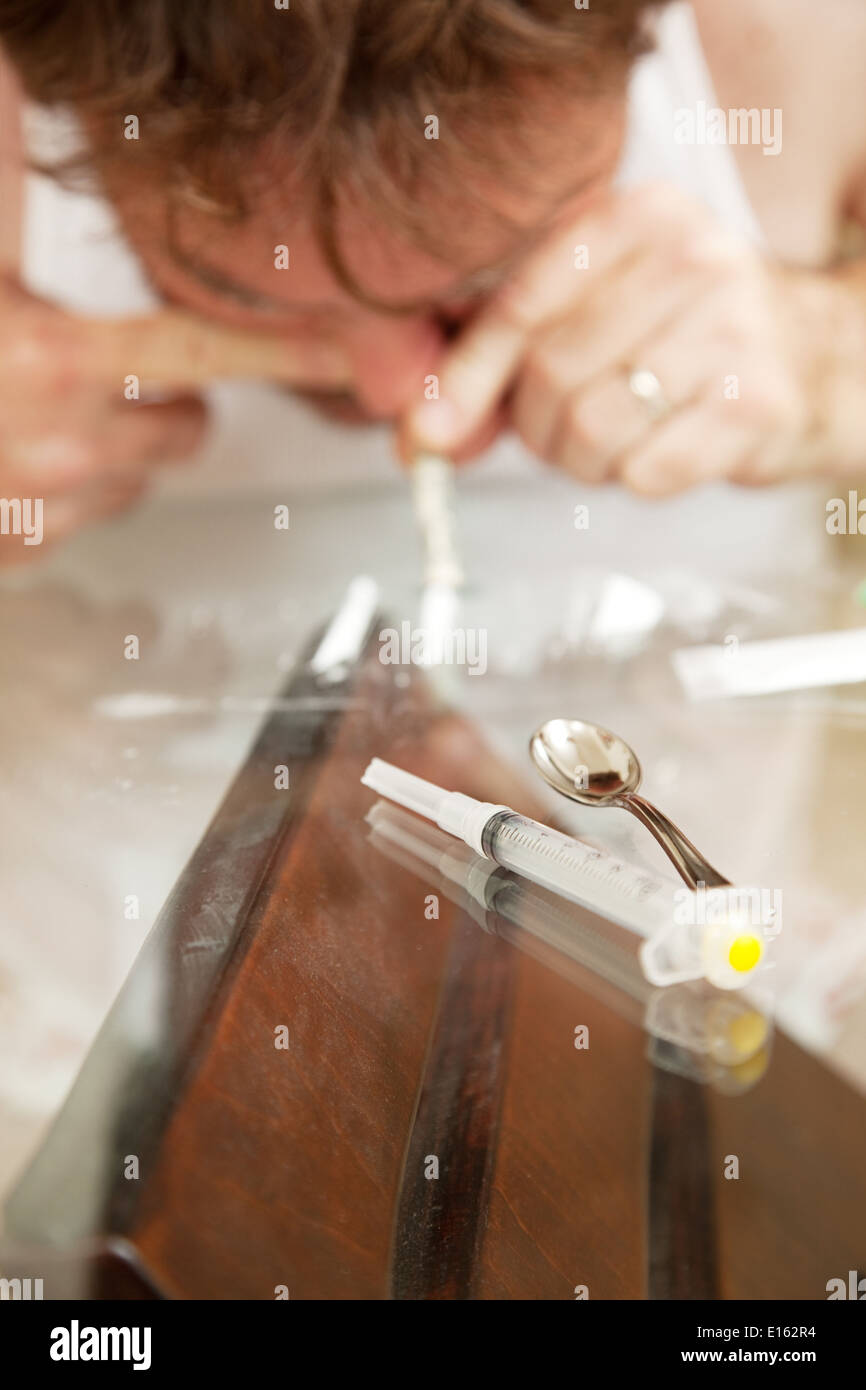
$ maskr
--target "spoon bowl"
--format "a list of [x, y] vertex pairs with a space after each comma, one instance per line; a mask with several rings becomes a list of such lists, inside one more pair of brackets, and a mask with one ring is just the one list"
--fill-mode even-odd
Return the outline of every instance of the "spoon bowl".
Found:
[[537, 768], [548, 783], [564, 795], [583, 804], [594, 805], [615, 804], [617, 799], [638, 789], [642, 776], [640, 764], [632, 749], [617, 735], [597, 725], [579, 720], [551, 719], [537, 730], [530, 741], [530, 753]]

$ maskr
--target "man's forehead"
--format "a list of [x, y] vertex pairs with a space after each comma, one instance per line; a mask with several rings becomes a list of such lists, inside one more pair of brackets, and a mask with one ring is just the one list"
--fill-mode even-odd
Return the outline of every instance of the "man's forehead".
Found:
[[262, 213], [234, 227], [203, 225], [200, 216], [174, 219], [164, 248], [175, 268], [205, 290], [261, 313], [342, 311], [361, 303], [385, 313], [400, 314], [441, 311], [487, 297], [506, 280], [518, 262], [548, 235], [559, 214], [576, 198], [587, 199], [598, 182], [588, 188], [582, 179], [577, 189], [569, 186], [554, 203], [548, 198], [525, 202], [520, 221], [494, 215], [476, 225], [472, 238], [455, 235], [450, 255], [446, 250], [447, 237], [436, 237], [444, 249], [436, 255], [407, 241], [388, 227], [373, 227], [362, 218], [344, 221], [340, 237], [340, 260], [355, 292], [341, 281], [323, 251], [314, 230], [301, 219], [288, 231]]
[[434, 309], [487, 294], [505, 277], [516, 259], [540, 239], [551, 223], [545, 203], [535, 223], [525, 217], [520, 225], [492, 217], [471, 239], [455, 236], [449, 247], [447, 233], [437, 232], [437, 254], [415, 245], [387, 226], [373, 227], [363, 219], [345, 218], [340, 234], [339, 255], [345, 274], [361, 293], [355, 296], [336, 274], [311, 226], [302, 219], [281, 226], [262, 212], [234, 226], [223, 225], [197, 215], [174, 216], [161, 246], [175, 267], [208, 290], [228, 296], [251, 307], [316, 309], [345, 307], [360, 297], [387, 312], [403, 313]]
[[[236, 240], [231, 245], [211, 239], [197, 242], [195, 250], [175, 237], [165, 247], [174, 265], [208, 291], [226, 296], [247, 307], [275, 312], [289, 308], [300, 311], [338, 309], [357, 301], [325, 262], [310, 231], [281, 243], [260, 244], [262, 239], [257, 237], [253, 254], [239, 254], [242, 244]], [[383, 312], [400, 313], [432, 311], [489, 294], [503, 281], [515, 259], [535, 237], [516, 237], [512, 246], [491, 245], [490, 258], [464, 272], [459, 262], [455, 268], [406, 245], [395, 247], [387, 265], [349, 263], [348, 269], [362, 289], [367, 302], [376, 302]]]
[[176, 284], [182, 276], [198, 289], [256, 314], [308, 312], [344, 314], [361, 305], [383, 313], [404, 314], [441, 310], [487, 296], [502, 282], [520, 259], [544, 238], [563, 211], [588, 204], [610, 177], [619, 143], [615, 120], [610, 122], [590, 152], [547, 148], [544, 174], [519, 188], [506, 178], [468, 189], [458, 181], [438, 200], [423, 198], [414, 209], [416, 228], [407, 232], [388, 208], [376, 205], [371, 196], [342, 206], [332, 236], [338, 264], [324, 251], [302, 192], [283, 179], [272, 179], [250, 203], [252, 212], [242, 220], [227, 222], [203, 210], [175, 205], [170, 212], [142, 191], [127, 191], [121, 214], [138, 247], [154, 266], [163, 261]]

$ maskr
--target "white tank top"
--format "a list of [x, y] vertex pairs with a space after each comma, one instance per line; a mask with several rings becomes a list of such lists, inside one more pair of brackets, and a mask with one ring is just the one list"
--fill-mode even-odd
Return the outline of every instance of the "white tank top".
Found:
[[[292, 491], [353, 485], [394, 476], [389, 431], [380, 427], [347, 429], [320, 419], [299, 401], [265, 385], [226, 382], [210, 389], [215, 425], [199, 462], [193, 468], [171, 472], [158, 483], [163, 494], [184, 495], [282, 484]], [[616, 182], [623, 187], [653, 179], [667, 179], [709, 206], [725, 224], [756, 243], [762, 237], [729, 146], [683, 145], [674, 141], [675, 112], [680, 108], [695, 109], [698, 100], [714, 107], [713, 90], [690, 4], [676, 2], [655, 16], [656, 49], [636, 62], [630, 78], [626, 142]], [[99, 197], [67, 190], [45, 176], [28, 174], [25, 189], [22, 276], [32, 291], [78, 314], [106, 316], [136, 314], [157, 306], [135, 255], [120, 232], [110, 205]], [[24, 114], [24, 141], [32, 155], [53, 158], [76, 143], [77, 135], [70, 117], [30, 106]], [[499, 474], [536, 468], [517, 441], [505, 439], [492, 452], [483, 467]], [[292, 457], [302, 464], [293, 470]]]

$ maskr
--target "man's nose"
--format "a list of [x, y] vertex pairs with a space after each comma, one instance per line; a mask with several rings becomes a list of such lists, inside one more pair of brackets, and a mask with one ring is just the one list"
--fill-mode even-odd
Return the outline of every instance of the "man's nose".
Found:
[[398, 415], [411, 404], [423, 400], [426, 392], [436, 388], [430, 379], [445, 343], [443, 331], [432, 316], [398, 320], [372, 314], [368, 321], [351, 329], [346, 346], [353, 370], [356, 396], [364, 408], [374, 417], [389, 419]]

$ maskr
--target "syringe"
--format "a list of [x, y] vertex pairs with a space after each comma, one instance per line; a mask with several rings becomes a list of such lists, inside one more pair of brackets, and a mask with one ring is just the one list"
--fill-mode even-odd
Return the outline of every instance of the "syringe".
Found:
[[636, 869], [595, 848], [518, 813], [504, 805], [480, 801], [461, 793], [448, 791], [379, 759], [372, 759], [360, 781], [380, 795], [433, 822], [484, 857], [647, 938], [640, 952], [642, 969], [652, 983], [662, 985], [703, 977], [720, 988], [739, 988], [752, 976], [763, 955], [763, 943], [753, 927], [737, 917], [708, 926], [682, 902], [685, 891], [668, 881]]
[[367, 813], [371, 843], [392, 861], [428, 882], [481, 926], [599, 998], [628, 1020], [645, 1028], [651, 1040], [649, 1055], [656, 1065], [731, 1093], [751, 1087], [763, 1071], [770, 1032], [771, 994], [758, 990], [720, 992], [699, 978], [666, 989], [650, 986], [639, 965], [638, 934], [622, 930], [553, 893], [475, 854], [470, 848], [426, 821], [380, 798]]

